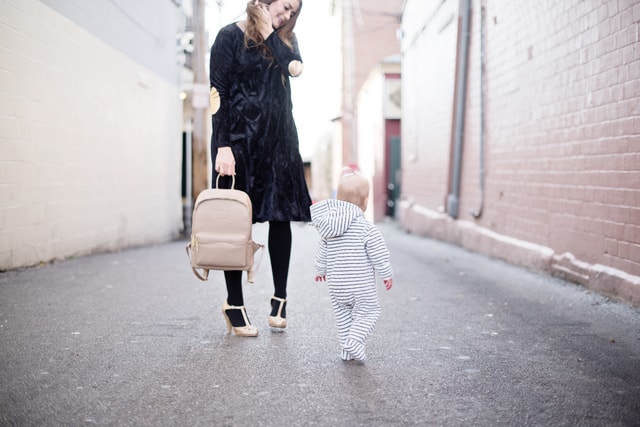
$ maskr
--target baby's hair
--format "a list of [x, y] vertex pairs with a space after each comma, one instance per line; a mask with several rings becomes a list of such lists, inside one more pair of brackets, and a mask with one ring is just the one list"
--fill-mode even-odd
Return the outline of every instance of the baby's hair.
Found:
[[346, 201], [357, 205], [358, 206], [362, 207], [369, 194], [369, 183], [366, 178], [356, 171], [352, 171], [350, 172], [344, 172], [338, 183], [337, 198], [339, 200]]

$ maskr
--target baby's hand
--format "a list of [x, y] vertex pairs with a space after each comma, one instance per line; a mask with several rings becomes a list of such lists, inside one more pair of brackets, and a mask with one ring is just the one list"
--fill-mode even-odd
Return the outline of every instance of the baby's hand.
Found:
[[322, 281], [326, 281], [326, 276], [322, 275], [318, 275], [315, 277], [315, 281], [317, 282]]
[[386, 290], [390, 290], [392, 288], [393, 284], [393, 280], [391, 279], [386, 279], [388, 280], [384, 280], [384, 285], [385, 283]]

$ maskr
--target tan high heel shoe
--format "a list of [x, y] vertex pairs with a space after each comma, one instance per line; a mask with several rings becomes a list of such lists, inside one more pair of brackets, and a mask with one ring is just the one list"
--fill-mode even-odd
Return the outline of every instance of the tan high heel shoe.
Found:
[[[224, 315], [229, 333], [233, 332], [237, 336], [254, 337], [258, 335], [258, 331], [256, 327], [250, 324], [246, 311], [244, 306], [231, 306], [225, 301], [222, 308], [223, 315]], [[227, 313], [227, 310], [239, 310], [242, 314], [244, 321], [245, 326], [233, 326]]]
[[273, 309], [273, 301], [277, 301], [279, 304], [276, 316], [269, 316], [268, 321], [270, 327], [283, 329], [287, 327], [287, 322], [286, 318], [282, 314], [287, 300], [273, 296], [272, 299], [272, 311]]

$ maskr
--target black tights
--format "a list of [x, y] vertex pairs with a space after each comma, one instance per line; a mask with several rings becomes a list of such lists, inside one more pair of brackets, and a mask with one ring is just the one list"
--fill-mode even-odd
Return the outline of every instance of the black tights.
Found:
[[[290, 222], [269, 221], [268, 247], [274, 284], [274, 296], [285, 299], [287, 295], [286, 292], [292, 241]], [[228, 297], [227, 298], [228, 304], [234, 306], [240, 306], [244, 305], [242, 289], [242, 271], [225, 271], [224, 273]]]

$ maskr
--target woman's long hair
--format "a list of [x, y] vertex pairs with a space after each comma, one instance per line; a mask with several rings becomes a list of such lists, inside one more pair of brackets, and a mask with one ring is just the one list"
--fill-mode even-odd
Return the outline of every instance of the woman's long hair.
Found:
[[[244, 39], [245, 46], [249, 47], [252, 41], [266, 58], [272, 58], [271, 53], [268, 48], [264, 43], [264, 39], [258, 30], [257, 25], [259, 17], [258, 13], [258, 8], [254, 5], [255, 1], [251, 0], [247, 3], [246, 9], [247, 17]], [[284, 43], [292, 49], [295, 39], [294, 29], [302, 7], [302, 0], [299, 0], [299, 5], [298, 9], [285, 24], [276, 30], [276, 33]], [[269, 5], [277, 0], [260, 0], [260, 3]]]

